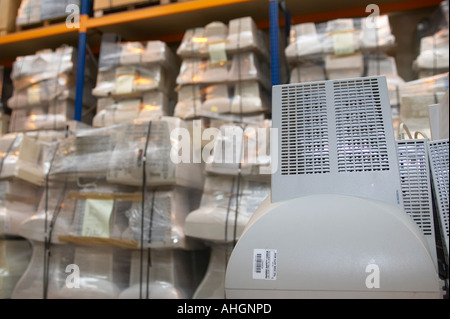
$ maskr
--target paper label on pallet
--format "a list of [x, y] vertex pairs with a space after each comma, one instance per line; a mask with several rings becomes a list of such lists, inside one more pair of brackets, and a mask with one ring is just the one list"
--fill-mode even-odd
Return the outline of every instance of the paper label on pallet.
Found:
[[116, 80], [115, 91], [116, 94], [128, 94], [133, 92], [133, 89], [135, 77], [134, 75], [119, 75], [121, 76], [117, 76]]
[[33, 85], [27, 89], [27, 92], [28, 104], [33, 105], [39, 104], [40, 102], [40, 86], [38, 85]]
[[276, 280], [277, 276], [277, 250], [273, 249], [253, 249], [253, 279], [268, 280]]
[[21, 144], [19, 152], [21, 161], [22, 160], [33, 164], [38, 164], [41, 160], [43, 155], [42, 151], [42, 147], [35, 141], [30, 138], [25, 136]]
[[110, 238], [110, 220], [113, 208], [114, 202], [113, 200], [103, 200], [87, 199], [85, 205], [84, 217], [83, 221], [82, 232], [82, 236], [95, 237]]
[[341, 32], [333, 34], [333, 41], [334, 53], [337, 55], [351, 54], [355, 52], [355, 49], [354, 36], [353, 32]]
[[212, 43], [208, 45], [209, 55], [211, 64], [219, 64], [227, 61], [226, 46], [225, 42], [219, 42], [217, 43]]

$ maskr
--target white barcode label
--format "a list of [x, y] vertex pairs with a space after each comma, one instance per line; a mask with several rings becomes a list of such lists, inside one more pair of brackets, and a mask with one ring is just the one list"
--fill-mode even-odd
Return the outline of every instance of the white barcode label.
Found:
[[253, 249], [253, 279], [272, 280], [276, 280], [277, 274], [277, 250], [271, 249]]

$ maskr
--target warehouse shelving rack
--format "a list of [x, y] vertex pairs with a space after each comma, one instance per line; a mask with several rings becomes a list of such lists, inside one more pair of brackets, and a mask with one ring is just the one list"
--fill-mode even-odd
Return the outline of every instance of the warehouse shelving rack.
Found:
[[[331, 0], [313, 1], [284, 0], [196, 0], [185, 2], [178, 2], [111, 14], [100, 17], [90, 17], [89, 12], [91, 5], [91, 0], [81, 0], [80, 15], [80, 28], [68, 28], [65, 23], [56, 24], [10, 34], [0, 37], [0, 65], [10, 66], [17, 55], [33, 54], [38, 50], [46, 48], [55, 48], [63, 44], [79, 47], [75, 119], [80, 120], [81, 112], [84, 71], [84, 63], [86, 55], [86, 47], [90, 46], [94, 52], [99, 50], [101, 33], [111, 32], [120, 34], [122, 38], [131, 41], [148, 40], [157, 39], [168, 42], [176, 42], [180, 41], [186, 29], [205, 25], [210, 22], [216, 20], [226, 22], [232, 19], [244, 16], [251, 16], [256, 22], [259, 28], [269, 29], [271, 49], [271, 63], [272, 85], [279, 84], [280, 80], [279, 71], [280, 60], [279, 41], [279, 26], [289, 28], [290, 23], [317, 22], [346, 17], [355, 17], [367, 15], [366, 6], [372, 2], [365, 0], [351, 0], [335, 1]], [[382, 14], [392, 12], [438, 6], [442, 0], [376, 0]], [[288, 14], [280, 17], [280, 10]]]

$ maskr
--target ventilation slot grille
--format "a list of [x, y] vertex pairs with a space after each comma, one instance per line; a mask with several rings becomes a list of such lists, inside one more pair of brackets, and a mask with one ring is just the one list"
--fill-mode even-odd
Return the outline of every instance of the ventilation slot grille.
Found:
[[425, 236], [434, 236], [434, 232], [433, 213], [430, 186], [429, 170], [427, 149], [425, 140], [410, 140], [406, 141], [397, 141], [397, 147], [401, 187], [403, 198], [404, 209], [412, 218], [422, 230]]
[[281, 175], [288, 175], [317, 174], [330, 173], [330, 168], [327, 115], [326, 98], [326, 92], [325, 83], [312, 83], [295, 86], [286, 86], [282, 88], [281, 119]]
[[338, 173], [377, 171], [382, 171], [389, 170], [388, 149], [384, 125], [378, 81], [375, 77], [366, 79], [335, 81], [334, 86], [336, 129], [338, 160]]
[[449, 225], [449, 143], [448, 139], [444, 141], [429, 142], [430, 163], [431, 165], [435, 197], [437, 202], [438, 209], [440, 216], [440, 220], [446, 237], [447, 249], [448, 251]]

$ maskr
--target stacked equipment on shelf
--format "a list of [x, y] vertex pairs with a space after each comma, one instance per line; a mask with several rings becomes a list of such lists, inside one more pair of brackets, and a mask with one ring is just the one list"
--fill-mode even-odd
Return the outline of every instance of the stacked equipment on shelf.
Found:
[[44, 147], [32, 138], [22, 133], [4, 135], [0, 139], [0, 151], [2, 155], [0, 159], [0, 261], [0, 298], [10, 298], [13, 290], [18, 280], [28, 266], [32, 250], [28, 241], [20, 237], [19, 231], [21, 222], [34, 214], [38, 204], [37, 200], [42, 193], [42, 186], [44, 173], [43, 160]]
[[268, 93], [270, 89], [270, 82], [268, 78], [268, 55], [266, 46], [261, 32], [250, 17], [246, 17], [230, 21], [228, 26], [221, 22], [212, 22], [203, 28], [199, 28], [187, 30], [176, 53], [183, 59], [177, 79], [178, 89], [178, 102], [174, 111], [175, 116], [185, 119], [193, 119], [203, 117], [220, 119], [225, 121], [248, 122], [256, 117], [256, 121], [265, 118], [261, 115], [270, 111], [270, 99]]
[[292, 27], [288, 44], [285, 50], [285, 54], [291, 69], [290, 83], [295, 83], [352, 78], [364, 76], [375, 76], [382, 75], [387, 76], [390, 101], [394, 118], [398, 118], [399, 104], [398, 91], [405, 82], [397, 73], [395, 58], [387, 56], [386, 52], [395, 45], [395, 38], [391, 31], [388, 15], [382, 15], [373, 18], [341, 19], [332, 20], [322, 23], [302, 23]]
[[69, 5], [73, 5], [80, 6], [80, 0], [22, 0], [19, 9], [17, 13], [16, 21], [16, 25], [19, 27], [30, 25], [37, 24], [47, 21], [64, 18], [67, 16], [66, 9]]
[[120, 43], [115, 35], [106, 33], [103, 37], [100, 56], [97, 83], [92, 92], [98, 99], [96, 115], [93, 120], [93, 127], [102, 127], [124, 122], [131, 122], [135, 120], [147, 121], [170, 115], [170, 104], [173, 99], [173, 86], [176, 61], [174, 55], [165, 43], [160, 41], [136, 42], [128, 42]]
[[[53, 51], [49, 50], [40, 51], [33, 55], [18, 57], [14, 62], [11, 76], [14, 87], [13, 95], [8, 101], [8, 105], [12, 110], [10, 125], [10, 132], [16, 132], [46, 130], [64, 130], [69, 122], [74, 119], [74, 107], [76, 79], [76, 49], [67, 46], [63, 46]], [[91, 124], [93, 107], [95, 101], [87, 88], [92, 87], [96, 75], [89, 63], [86, 72], [85, 81], [86, 89], [83, 98], [85, 110], [83, 117], [83, 123]]]
[[421, 79], [430, 77], [447, 72], [449, 68], [449, 20], [448, 1], [442, 1], [438, 9], [436, 9], [430, 22], [422, 31], [423, 36], [420, 38], [419, 53], [417, 57], [413, 62], [412, 68], [418, 73], [418, 78]]
[[[47, 178], [47, 185], [38, 213], [21, 224], [21, 235], [32, 240], [36, 248], [29, 268], [16, 287], [12, 298], [170, 298], [190, 298], [195, 285], [193, 271], [189, 266], [191, 256], [185, 249], [196, 247], [196, 243], [189, 240], [184, 236], [184, 217], [196, 205], [202, 185], [202, 177], [198, 165], [173, 164], [170, 160], [171, 148], [170, 131], [183, 125], [181, 119], [163, 118], [152, 122], [124, 123], [102, 128], [80, 131], [58, 143]], [[65, 267], [74, 264], [80, 269], [79, 289], [73, 289], [67, 285]]]
[[187, 236], [201, 240], [210, 248], [210, 257], [207, 272], [192, 298], [199, 299], [209, 298], [224, 299], [224, 277], [229, 255], [253, 212], [269, 192], [269, 174], [263, 169], [270, 170], [270, 162], [268, 154], [270, 121], [265, 120], [265, 115], [270, 113], [268, 58], [267, 49], [261, 32], [249, 16], [230, 21], [228, 26], [221, 22], [213, 22], [202, 28], [187, 30], [177, 52], [182, 59], [182, 64], [177, 78], [178, 90], [178, 102], [175, 108], [175, 116], [191, 120], [193, 129], [204, 124], [209, 125], [203, 132], [215, 137], [203, 149], [206, 177], [200, 207], [187, 215], [185, 230]]
[[[196, 286], [197, 270], [191, 267], [198, 248], [203, 246], [184, 235], [184, 220], [188, 212], [198, 207], [203, 181], [201, 164], [176, 163], [172, 161], [175, 140], [171, 139], [171, 132], [186, 128], [182, 119], [167, 117], [173, 59], [167, 45], [158, 41], [149, 41], [144, 50], [143, 43], [118, 43], [113, 35], [106, 35], [102, 44], [97, 84], [92, 91], [99, 99], [97, 116], [93, 119], [95, 128], [83, 130], [57, 142], [46, 177], [45, 190], [38, 213], [22, 223], [20, 233], [34, 243], [32, 262], [14, 291], [13, 298], [174, 298], [190, 298]], [[80, 269], [79, 289], [73, 289], [66, 281], [65, 266], [73, 264]]]

